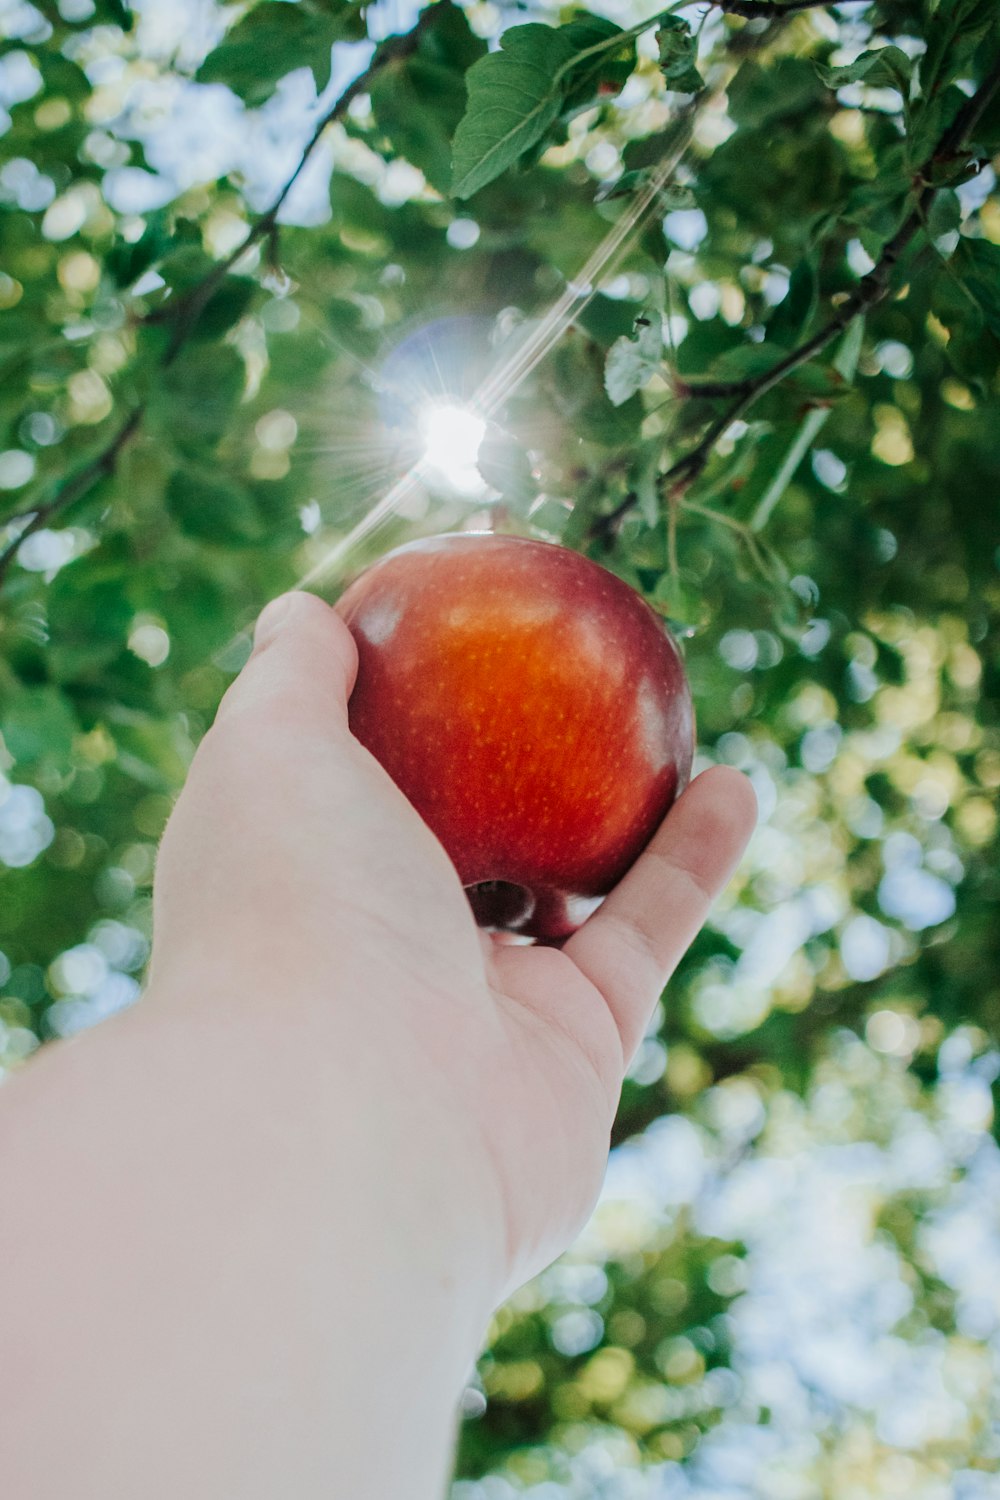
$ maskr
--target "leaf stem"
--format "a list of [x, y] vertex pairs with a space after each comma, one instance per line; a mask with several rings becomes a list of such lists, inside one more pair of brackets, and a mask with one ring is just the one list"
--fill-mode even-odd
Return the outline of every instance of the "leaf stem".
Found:
[[813, 407], [805, 416], [782, 462], [753, 512], [749, 524], [750, 530], [758, 532], [764, 528], [816, 437], [829, 417], [830, 407]]

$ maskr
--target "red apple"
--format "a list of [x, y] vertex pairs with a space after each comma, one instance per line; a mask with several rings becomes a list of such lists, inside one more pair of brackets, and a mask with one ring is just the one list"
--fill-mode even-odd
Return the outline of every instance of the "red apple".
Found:
[[386, 769], [451, 856], [481, 926], [518, 932], [552, 944], [568, 937], [632, 865], [687, 782], [693, 754], [693, 713], [689, 689], [677, 648], [657, 614], [629, 585], [593, 561], [557, 544], [508, 535], [456, 532], [410, 543], [389, 552], [352, 582], [336, 605], [358, 642], [359, 671], [348, 709], [352, 731]]

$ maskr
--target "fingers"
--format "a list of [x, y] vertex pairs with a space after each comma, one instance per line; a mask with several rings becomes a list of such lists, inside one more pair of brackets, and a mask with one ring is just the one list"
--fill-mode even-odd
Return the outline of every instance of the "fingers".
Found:
[[266, 605], [257, 622], [252, 655], [221, 703], [216, 723], [228, 721], [233, 715], [262, 714], [273, 720], [295, 723], [320, 723], [325, 728], [347, 725], [347, 704], [357, 672], [357, 652], [354, 640], [342, 618], [318, 597], [297, 590], [280, 596]]
[[704, 922], [714, 900], [727, 883], [746, 846], [756, 822], [756, 798], [747, 777], [726, 767], [715, 767], [698, 776], [674, 806], [649, 845], [604, 903], [563, 946], [563, 951], [603, 995], [617, 1023], [627, 1064], [634, 1055], [665, 983]]

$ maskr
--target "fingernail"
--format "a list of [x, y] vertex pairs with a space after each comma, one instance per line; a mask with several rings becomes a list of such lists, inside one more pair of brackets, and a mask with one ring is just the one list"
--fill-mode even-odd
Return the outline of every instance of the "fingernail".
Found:
[[254, 650], [259, 651], [271, 642], [285, 622], [291, 606], [293, 594], [284, 594], [270, 601], [261, 612], [257, 620], [254, 633]]

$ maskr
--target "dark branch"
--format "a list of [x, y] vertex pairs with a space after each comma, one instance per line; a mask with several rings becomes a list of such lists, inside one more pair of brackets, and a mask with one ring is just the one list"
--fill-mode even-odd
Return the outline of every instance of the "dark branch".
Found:
[[670, 498], [682, 493], [705, 469], [717, 441], [732, 423], [740, 419], [752, 405], [794, 371], [824, 350], [858, 316], [874, 307], [888, 296], [897, 264], [915, 236], [926, 225], [927, 214], [940, 187], [932, 181], [935, 167], [958, 156], [1000, 88], [1000, 57], [977, 90], [963, 105], [917, 176], [922, 185], [913, 208], [884, 248], [880, 259], [816, 334], [762, 375], [740, 382], [679, 385], [679, 395], [733, 398], [730, 404], [710, 425], [696, 446], [662, 475], [663, 490]]
[[[271, 207], [251, 226], [241, 243], [196, 286], [146, 319], [151, 322], [178, 319], [174, 335], [163, 359], [164, 366], [172, 361], [186, 341], [202, 311], [233, 265], [254, 245], [275, 233], [278, 215], [327, 127], [344, 116], [353, 101], [367, 90], [375, 76], [388, 65], [413, 53], [438, 6], [432, 5], [423, 11], [413, 29], [405, 35], [391, 37], [380, 45], [368, 68], [346, 88], [318, 123], [295, 168]], [[140, 427], [146, 410], [141, 405], [133, 411], [105, 450], [67, 482], [52, 500], [34, 510], [9, 519], [6, 526], [26, 518], [26, 524], [0, 553], [0, 586], [23, 541], [85, 496], [99, 480], [114, 471], [119, 454]]]
[[[46, 526], [53, 518], [83, 498], [102, 479], [114, 471], [119, 454], [138, 430], [144, 415], [144, 407], [136, 407], [106, 448], [67, 482], [52, 499], [32, 512], [26, 512], [27, 522], [0, 553], [0, 583], [22, 544], [30, 535]], [[22, 517], [13, 517], [6, 525], [15, 524]]]
[[[814, 8], [834, 3], [834, 0], [713, 0], [717, 7], [725, 13], [748, 19], [773, 19]], [[872, 3], [872, 0], [852, 0], [852, 3]]]
[[390, 37], [379, 46], [368, 68], [345, 89], [317, 124], [294, 170], [273, 203], [250, 228], [242, 240], [229, 255], [219, 262], [205, 278], [175, 302], [170, 302], [149, 317], [148, 322], [177, 318], [177, 327], [163, 362], [169, 364], [179, 351], [210, 299], [233, 266], [256, 244], [274, 234], [277, 228], [278, 215], [327, 128], [345, 116], [354, 100], [366, 93], [375, 77], [391, 64], [410, 55], [415, 51], [424, 32], [434, 21], [438, 7], [432, 4], [422, 11], [413, 29], [404, 35]]
[[602, 543], [606, 549], [609, 549], [624, 517], [636, 505], [638, 496], [630, 490], [610, 513], [596, 518], [591, 528], [591, 536]]

